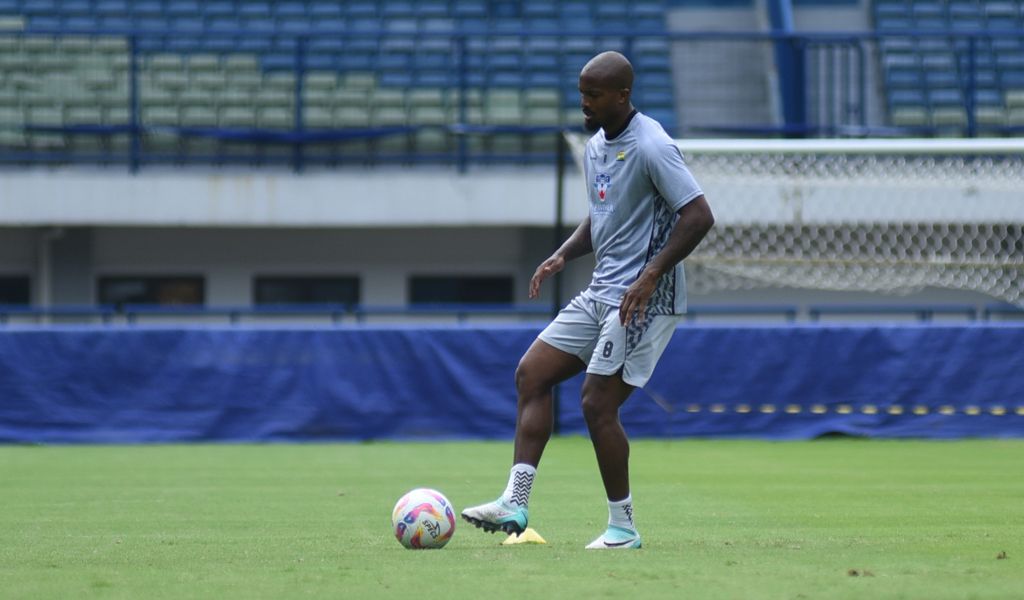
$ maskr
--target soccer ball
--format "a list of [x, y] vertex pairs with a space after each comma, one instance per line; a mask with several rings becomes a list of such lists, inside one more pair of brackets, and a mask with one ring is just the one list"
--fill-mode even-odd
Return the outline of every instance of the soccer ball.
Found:
[[402, 545], [410, 549], [439, 549], [446, 545], [454, 533], [456, 521], [453, 507], [446, 497], [436, 490], [425, 488], [416, 488], [407, 493], [398, 500], [392, 512], [392, 523], [395, 536]]

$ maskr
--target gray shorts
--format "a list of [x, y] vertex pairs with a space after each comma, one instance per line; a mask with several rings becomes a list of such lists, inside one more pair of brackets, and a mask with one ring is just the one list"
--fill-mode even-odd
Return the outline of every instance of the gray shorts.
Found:
[[574, 298], [538, 336], [544, 342], [558, 349], [579, 357], [587, 366], [586, 372], [601, 375], [612, 375], [622, 370], [622, 377], [627, 384], [637, 387], [643, 387], [649, 379], [660, 357], [682, 317], [678, 315], [662, 315], [650, 316], [642, 323], [631, 323], [624, 327], [619, 323], [619, 308], [593, 299], [585, 291]]

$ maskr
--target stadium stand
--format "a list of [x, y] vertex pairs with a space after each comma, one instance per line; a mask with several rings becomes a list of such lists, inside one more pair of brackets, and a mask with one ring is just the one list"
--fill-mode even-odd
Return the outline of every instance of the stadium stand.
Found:
[[[635, 103], [678, 136], [680, 103], [673, 81], [715, 81], [714, 72], [690, 74], [691, 63], [679, 63], [670, 50], [681, 35], [668, 29], [668, 14], [685, 2], [662, 0], [628, 2], [515, 0], [335, 1], [323, 0], [0, 0], [0, 162], [124, 161], [179, 162], [317, 162], [325, 164], [393, 159], [448, 162], [467, 153], [485, 160], [551, 161], [556, 128], [579, 123], [575, 78], [582, 63], [600, 49], [618, 49], [630, 56], [638, 70]], [[805, 60], [812, 70], [853, 61], [859, 50], [877, 43], [885, 122], [864, 122], [866, 90], [874, 84], [864, 68], [808, 76], [805, 102], [859, 115], [859, 130], [916, 135], [1004, 135], [1024, 131], [1024, 0], [866, 0], [862, 9], [872, 14], [875, 29], [843, 47], [807, 37]], [[780, 123], [748, 123], [717, 114], [718, 133], [779, 135]], [[835, 122], [806, 123], [807, 135], [836, 135]]]
[[146, 152], [184, 156], [225, 144], [238, 148], [255, 141], [282, 141], [268, 132], [305, 130], [336, 133], [322, 136], [326, 142], [355, 137], [344, 149], [357, 154], [372, 150], [427, 156], [455, 149], [452, 125], [470, 126], [470, 143], [489, 153], [552, 152], [554, 135], [536, 143], [526, 133], [557, 127], [579, 113], [575, 79], [581, 65], [598, 49], [618, 49], [631, 56], [644, 83], [636, 101], [673, 131], [675, 119], [667, 39], [635, 39], [633, 33], [656, 34], [665, 32], [665, 3], [660, 1], [624, 2], [526, 0], [513, 3], [468, 0], [413, 2], [382, 0], [348, 2], [308, 1], [82, 0], [2, 0], [0, 18], [24, 30], [0, 37], [0, 148], [108, 153], [125, 149], [132, 120], [132, 71], [137, 72], [138, 120]]
[[888, 104], [893, 125], [925, 131], [930, 129], [958, 135], [966, 129], [989, 134], [1024, 129], [1024, 41], [1020, 35], [1024, 30], [1024, 2], [1017, 0], [875, 0], [874, 5], [875, 27], [883, 36], [880, 42]]

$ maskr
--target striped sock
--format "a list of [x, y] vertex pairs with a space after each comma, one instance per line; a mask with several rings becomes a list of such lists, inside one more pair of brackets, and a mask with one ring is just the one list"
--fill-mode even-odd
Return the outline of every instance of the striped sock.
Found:
[[502, 500], [507, 506], [527, 508], [536, 472], [535, 467], [522, 463], [514, 465], [511, 469], [507, 486], [502, 496]]
[[608, 500], [609, 512], [609, 525], [621, 528], [636, 531], [633, 521], [633, 509], [631, 494], [624, 499], [617, 501]]

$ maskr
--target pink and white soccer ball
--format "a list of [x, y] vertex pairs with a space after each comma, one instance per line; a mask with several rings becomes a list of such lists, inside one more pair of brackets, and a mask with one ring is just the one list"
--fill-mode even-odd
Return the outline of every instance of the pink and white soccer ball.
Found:
[[400, 498], [393, 509], [392, 520], [394, 534], [402, 545], [410, 549], [439, 549], [446, 545], [451, 538], [455, 530], [456, 521], [454, 509], [446, 497], [436, 490], [425, 488], [418, 488], [410, 491]]

